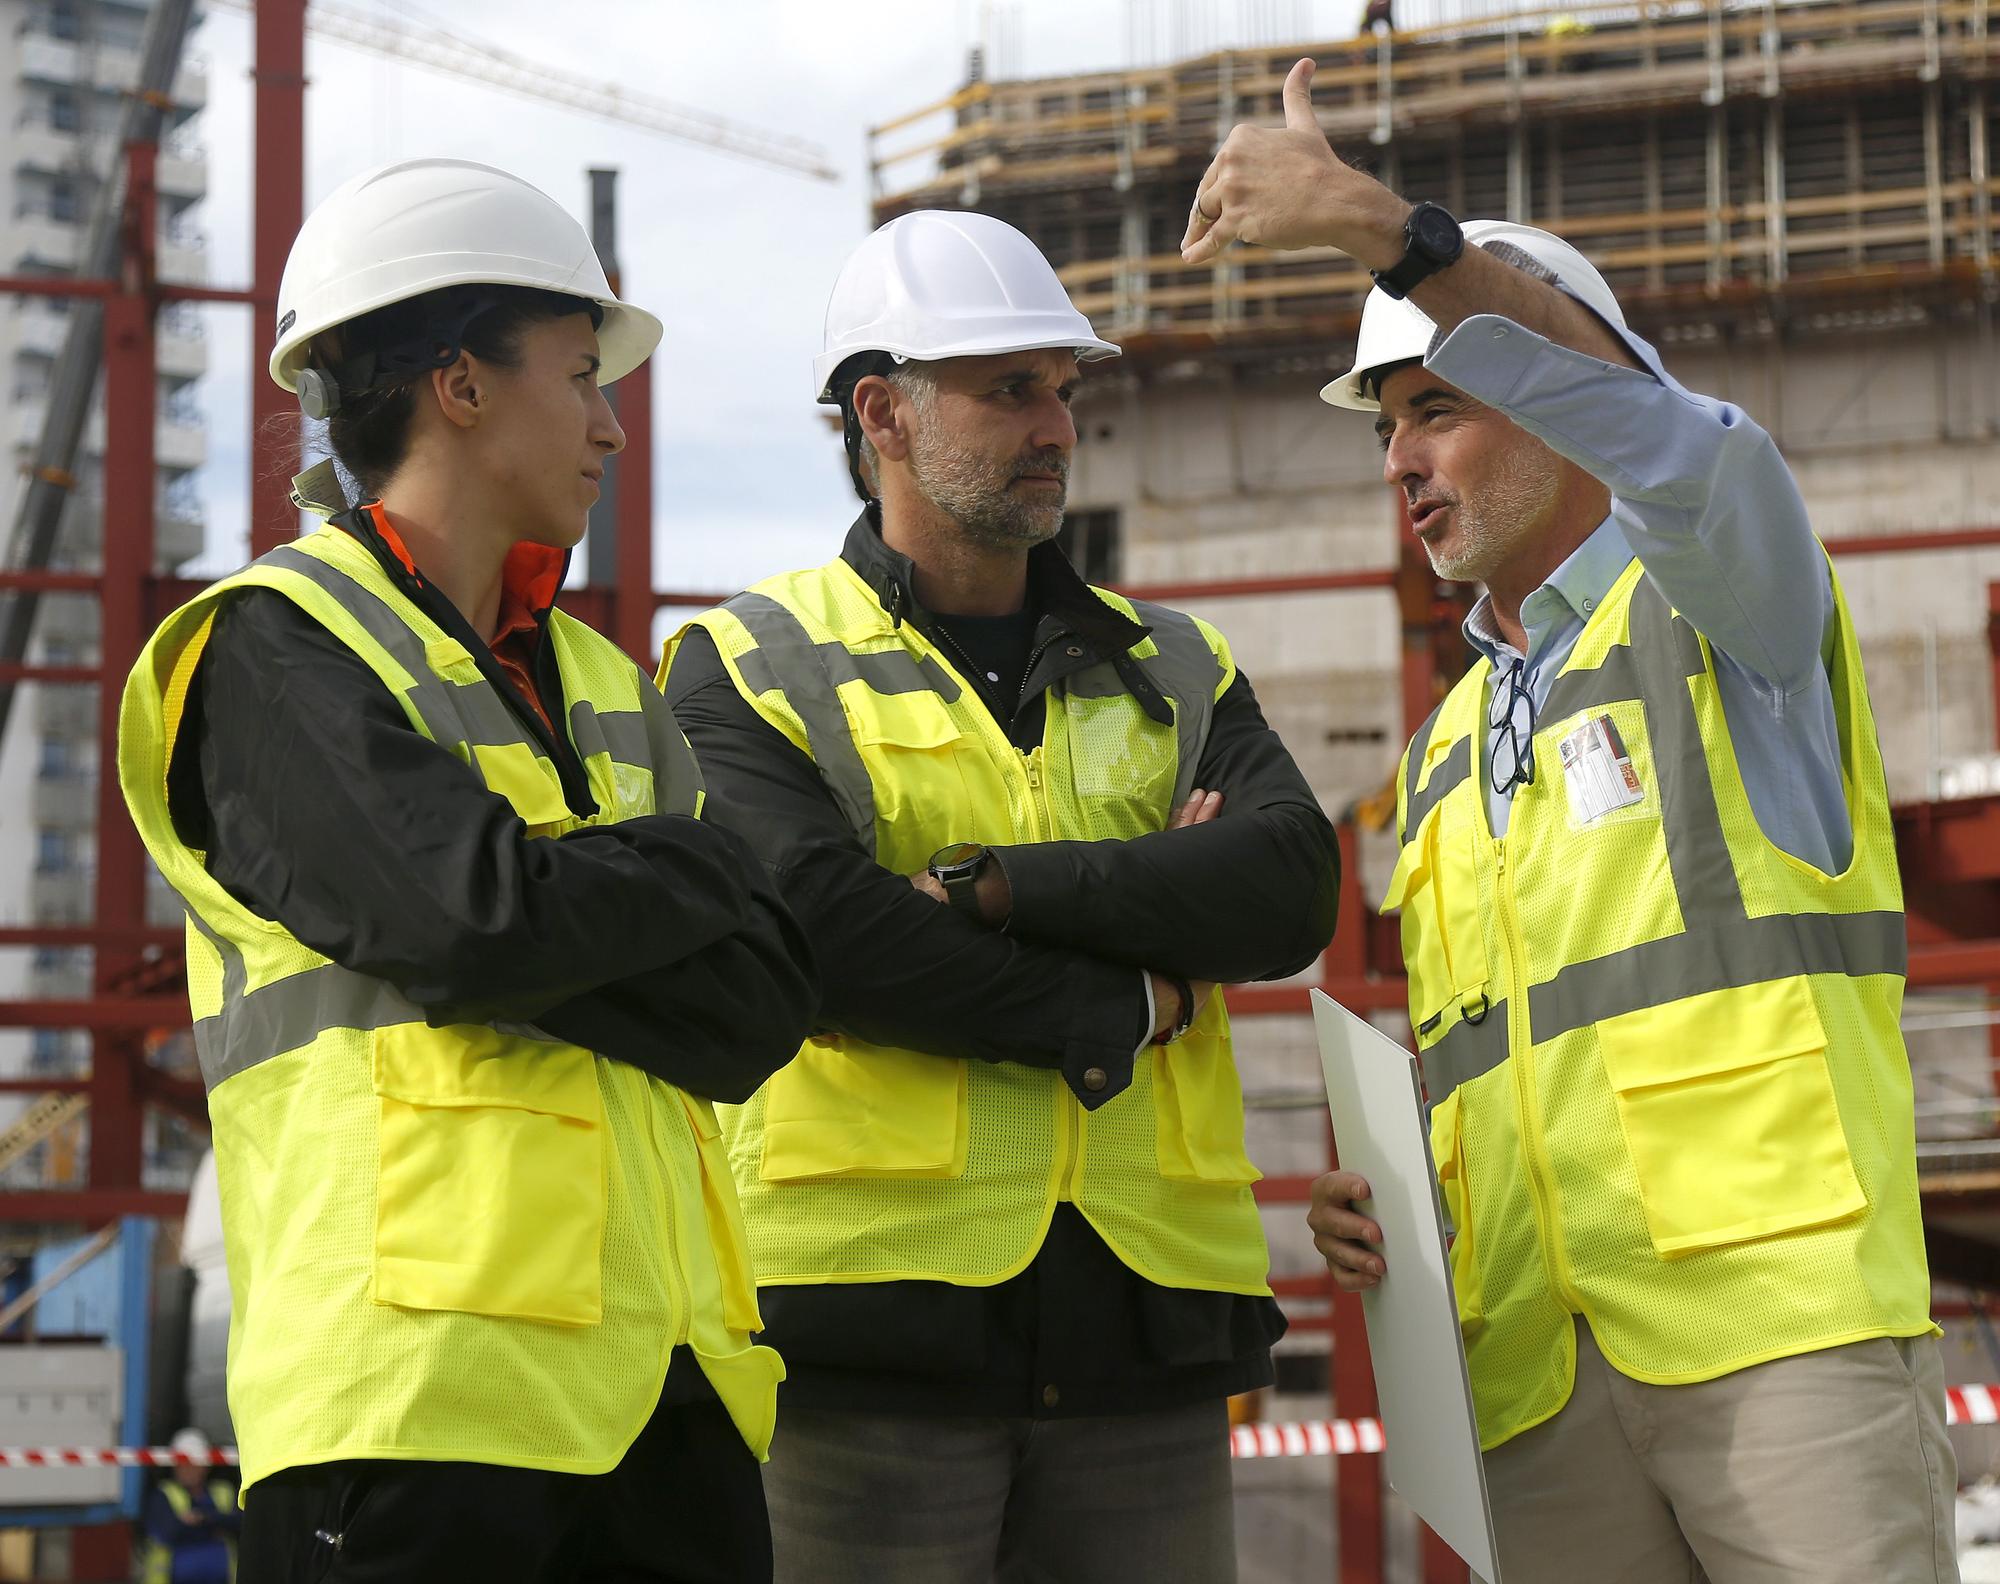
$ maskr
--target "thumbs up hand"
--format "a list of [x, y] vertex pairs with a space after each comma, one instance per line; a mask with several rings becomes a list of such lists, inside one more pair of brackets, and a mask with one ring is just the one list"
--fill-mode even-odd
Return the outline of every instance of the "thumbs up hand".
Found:
[[1368, 175], [1349, 166], [1336, 155], [1320, 129], [1309, 92], [1316, 62], [1304, 57], [1291, 68], [1282, 91], [1286, 122], [1282, 129], [1235, 126], [1198, 186], [1182, 248], [1183, 261], [1196, 265], [1212, 261], [1231, 241], [1242, 240], [1276, 250], [1334, 245], [1372, 269], [1390, 269], [1404, 254], [1402, 228], [1410, 206]]

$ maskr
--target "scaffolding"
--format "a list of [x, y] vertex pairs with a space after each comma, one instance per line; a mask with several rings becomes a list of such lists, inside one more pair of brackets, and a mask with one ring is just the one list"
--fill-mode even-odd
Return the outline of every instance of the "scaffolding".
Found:
[[1599, 265], [1637, 322], [1738, 321], [1751, 311], [1822, 313], [1916, 295], [1985, 302], [1994, 277], [1991, 67], [1987, 0], [1871, 0], [1730, 6], [1668, 3], [1577, 6], [1287, 48], [1222, 51], [1168, 66], [1073, 77], [967, 84], [949, 97], [871, 129], [870, 162], [878, 221], [917, 207], [969, 207], [1002, 214], [1038, 238], [1080, 306], [1138, 357], [1350, 337], [1369, 278], [1355, 262], [1330, 249], [1281, 254], [1242, 245], [1209, 264], [1186, 266], [1178, 254], [1190, 193], [1220, 142], [1237, 122], [1280, 124], [1284, 74], [1302, 53], [1315, 57], [1314, 106], [1333, 144], [1398, 190], [1435, 198], [1457, 213], [1531, 221], [1560, 230]]

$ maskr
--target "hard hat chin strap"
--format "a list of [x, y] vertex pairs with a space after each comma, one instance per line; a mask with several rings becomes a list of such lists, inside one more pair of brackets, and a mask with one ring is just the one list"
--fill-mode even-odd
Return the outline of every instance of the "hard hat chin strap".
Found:
[[843, 441], [847, 456], [851, 481], [858, 497], [865, 504], [874, 502], [877, 496], [869, 489], [861, 462], [861, 452], [864, 439], [854, 403], [854, 389], [862, 379], [872, 375], [890, 373], [898, 364], [892, 354], [877, 351], [859, 354], [847, 360], [836, 373], [834, 389], [843, 421]]
[[851, 390], [842, 402], [843, 424], [843, 438], [851, 481], [858, 497], [865, 504], [875, 501], [874, 493], [869, 489], [861, 463], [862, 432], [852, 404]]

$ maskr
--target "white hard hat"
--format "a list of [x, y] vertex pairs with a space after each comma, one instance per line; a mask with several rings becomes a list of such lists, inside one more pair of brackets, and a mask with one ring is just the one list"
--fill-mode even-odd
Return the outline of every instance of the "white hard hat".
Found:
[[[1379, 410], [1379, 402], [1372, 393], [1377, 371], [1426, 356], [1437, 325], [1410, 300], [1393, 297], [1376, 286], [1365, 301], [1353, 369], [1321, 388], [1321, 398], [1332, 405], [1367, 411]], [[1466, 244], [1484, 246], [1500, 241], [1518, 248], [1552, 271], [1569, 291], [1609, 323], [1623, 329], [1625, 321], [1617, 301], [1601, 275], [1573, 246], [1548, 232], [1519, 223], [1494, 220], [1472, 220], [1462, 226]]]
[[314, 336], [372, 311], [446, 287], [471, 284], [520, 286], [577, 296], [601, 308], [599, 384], [607, 384], [642, 364], [662, 338], [659, 319], [616, 299], [584, 227], [557, 203], [525, 181], [490, 166], [456, 159], [421, 159], [386, 165], [346, 181], [308, 216], [291, 249], [280, 284], [276, 343], [268, 365], [275, 382], [295, 392]]
[[185, 1427], [175, 1434], [170, 1443], [170, 1450], [177, 1455], [191, 1460], [206, 1461], [212, 1456], [212, 1446], [205, 1434], [197, 1427]]
[[813, 365], [820, 403], [836, 401], [831, 382], [841, 364], [859, 352], [888, 353], [901, 362], [1046, 349], [1070, 349], [1083, 361], [1117, 356], [1120, 348], [1095, 336], [1088, 319], [1074, 307], [1051, 265], [1029, 238], [1005, 221], [975, 212], [922, 210], [905, 214], [875, 230], [849, 257], [831, 293], [825, 320], [823, 349]]

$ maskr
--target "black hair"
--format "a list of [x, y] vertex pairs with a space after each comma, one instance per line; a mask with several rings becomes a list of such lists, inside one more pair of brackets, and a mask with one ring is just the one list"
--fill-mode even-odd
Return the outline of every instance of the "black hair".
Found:
[[602, 309], [594, 302], [569, 294], [516, 286], [475, 285], [449, 287], [387, 306], [347, 322], [315, 341], [311, 364], [336, 381], [341, 399], [327, 422], [327, 443], [337, 462], [358, 487], [363, 500], [376, 499], [407, 457], [416, 391], [434, 369], [451, 366], [463, 351], [504, 370], [519, 367], [521, 338], [530, 327], [575, 313], [590, 313], [594, 325], [602, 324]]

